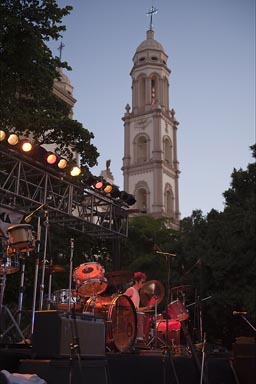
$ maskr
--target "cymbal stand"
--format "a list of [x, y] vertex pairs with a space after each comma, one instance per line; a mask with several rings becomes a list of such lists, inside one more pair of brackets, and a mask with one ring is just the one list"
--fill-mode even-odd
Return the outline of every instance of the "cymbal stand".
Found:
[[157, 336], [157, 301], [157, 297], [155, 297], [154, 312], [154, 319], [153, 326], [154, 324], [153, 332], [153, 336], [150, 341], [146, 344], [146, 347], [150, 347], [152, 344], [155, 350], [156, 349], [158, 344], [157, 342], [159, 341], [162, 345], [166, 346], [166, 343]]
[[[19, 298], [17, 316], [17, 321], [20, 326], [22, 310], [23, 304], [24, 286], [25, 267], [25, 262], [23, 257], [21, 257], [21, 270], [20, 287]], [[28, 250], [26, 253], [27, 257], [29, 254]]]
[[166, 263], [167, 277], [166, 286], [167, 286], [166, 307], [166, 324], [165, 341], [166, 339], [165, 347], [165, 351], [163, 359], [163, 364], [164, 370], [163, 374], [164, 380], [164, 384], [167, 382], [166, 368], [165, 364], [165, 360], [168, 356], [170, 363], [172, 367], [173, 373], [175, 378], [176, 384], [179, 384], [179, 380], [174, 363], [171, 351], [168, 345], [168, 328], [169, 324], [168, 313], [169, 295], [170, 283], [170, 257], [174, 257], [177, 255], [172, 253], [163, 252], [160, 250], [155, 253], [158, 253], [165, 256]]
[[42, 310], [43, 308], [44, 289], [45, 275], [45, 268], [47, 260], [46, 261], [47, 245], [48, 240], [49, 224], [49, 217], [47, 207], [44, 212], [44, 216], [45, 220], [44, 221], [45, 231], [44, 244], [44, 248], [42, 264], [42, 273], [41, 278], [40, 293], [39, 306], [39, 310]]
[[6, 253], [7, 252], [3, 251], [3, 273], [1, 278], [0, 289], [0, 318], [2, 315], [4, 310], [7, 313], [11, 320], [12, 324], [4, 332], [0, 334], [0, 340], [3, 340], [3, 338], [7, 333], [8, 335], [9, 330], [15, 327], [21, 339], [25, 341], [25, 338], [20, 328], [13, 315], [7, 306], [3, 305], [3, 301], [6, 284], [6, 277], [7, 273], [6, 264]]
[[71, 294], [72, 278], [73, 264], [74, 246], [74, 240], [72, 237], [70, 240], [70, 258], [69, 273], [69, 277], [68, 300], [68, 313], [70, 313], [71, 307]]
[[36, 307], [37, 287], [38, 280], [39, 260], [39, 256], [41, 240], [41, 219], [39, 214], [37, 224], [37, 238], [36, 243], [35, 262], [34, 281], [33, 301], [32, 310], [32, 317], [31, 330], [31, 334], [33, 334], [34, 329], [35, 311]]

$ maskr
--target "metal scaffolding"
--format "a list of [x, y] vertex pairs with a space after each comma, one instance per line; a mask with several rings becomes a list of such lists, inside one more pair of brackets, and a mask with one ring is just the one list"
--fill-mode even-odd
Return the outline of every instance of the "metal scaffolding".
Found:
[[44, 204], [49, 212], [50, 222], [87, 235], [101, 239], [116, 239], [128, 236], [128, 209], [121, 200], [111, 198], [93, 190], [88, 186], [84, 186], [81, 182], [77, 183], [67, 176], [60, 172], [50, 170], [38, 162], [33, 160], [13, 149], [7, 148], [3, 145], [0, 145], [0, 206], [7, 207], [25, 214], [26, 215], [33, 211]]

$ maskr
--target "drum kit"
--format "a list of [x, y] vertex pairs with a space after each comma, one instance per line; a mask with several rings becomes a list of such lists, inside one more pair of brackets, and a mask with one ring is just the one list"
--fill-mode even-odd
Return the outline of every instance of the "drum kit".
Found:
[[[175, 294], [177, 298], [168, 304], [167, 315], [158, 314], [158, 306], [164, 298], [165, 290], [161, 282], [156, 280], [150, 280], [144, 283], [140, 291], [140, 300], [143, 306], [151, 309], [137, 312], [131, 299], [120, 291], [120, 286], [131, 281], [133, 274], [128, 271], [116, 271], [105, 273], [104, 267], [98, 262], [84, 263], [74, 268], [70, 262], [70, 277], [76, 288], [71, 287], [71, 280], [68, 289], [61, 289], [51, 292], [51, 280], [49, 280], [47, 308], [69, 313], [71, 311], [103, 317], [106, 327], [106, 347], [110, 350], [125, 352], [137, 347], [145, 347], [149, 349], [178, 346], [180, 345], [180, 336], [181, 322], [189, 318], [189, 313], [185, 305], [185, 293], [193, 287], [184, 285], [170, 289], [171, 296]], [[8, 227], [7, 237], [0, 237], [0, 277], [2, 281], [0, 289], [0, 314], [4, 309], [12, 320], [12, 327], [16, 328], [20, 337], [26, 340], [20, 328], [21, 314], [23, 310], [23, 302], [25, 263], [31, 252], [35, 251], [36, 243], [34, 234], [30, 224], [18, 224]], [[18, 311], [17, 310], [17, 320], [3, 303], [7, 276], [21, 271]], [[54, 273], [66, 272], [63, 266], [40, 262], [39, 268], [47, 272], [51, 278]], [[108, 296], [104, 296], [107, 287], [114, 287], [115, 293]], [[10, 327], [2, 333], [2, 337], [9, 331]], [[33, 317], [32, 319], [32, 334], [33, 332]]]

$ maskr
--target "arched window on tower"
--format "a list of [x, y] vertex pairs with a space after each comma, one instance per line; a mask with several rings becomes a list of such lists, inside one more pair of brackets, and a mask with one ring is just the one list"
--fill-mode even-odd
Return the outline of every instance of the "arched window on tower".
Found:
[[142, 112], [145, 110], [146, 98], [146, 83], [145, 78], [146, 77], [142, 76], [138, 79], [138, 103], [139, 111]]
[[141, 213], [148, 213], [149, 201], [149, 195], [150, 195], [148, 186], [146, 182], [144, 181], [140, 181], [136, 184], [135, 188], [135, 192], [134, 194], [136, 198], [136, 207], [140, 212]]
[[151, 105], [153, 108], [155, 104], [157, 99], [159, 99], [158, 90], [158, 77], [154, 75], [154, 76], [151, 77]]
[[163, 142], [164, 161], [164, 162], [170, 166], [172, 166], [172, 143], [169, 137], [164, 137]]
[[141, 213], [147, 213], [147, 193], [146, 189], [142, 188], [140, 188], [137, 192], [136, 194], [137, 208]]
[[166, 184], [164, 196], [164, 198], [165, 212], [172, 217], [174, 217], [174, 196], [172, 188], [170, 184]]
[[135, 162], [138, 164], [144, 163], [144, 162], [148, 161], [149, 155], [148, 156], [149, 150], [149, 141], [147, 136], [145, 135], [140, 135], [136, 137], [135, 142]]

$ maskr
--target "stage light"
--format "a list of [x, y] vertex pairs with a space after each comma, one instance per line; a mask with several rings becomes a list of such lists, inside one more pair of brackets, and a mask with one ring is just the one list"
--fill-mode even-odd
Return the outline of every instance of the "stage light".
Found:
[[103, 187], [103, 188], [104, 193], [111, 193], [111, 192], [113, 188], [111, 184], [110, 183], [106, 183]]
[[67, 166], [67, 160], [62, 158], [62, 160], [61, 158], [58, 162], [58, 168], [61, 169], [65, 169]]
[[120, 199], [124, 201], [126, 204], [130, 206], [131, 205], [135, 204], [136, 200], [134, 196], [124, 191], [122, 191], [120, 195]]
[[6, 134], [4, 130], [0, 130], [0, 142], [5, 140], [6, 136]]
[[57, 160], [57, 155], [51, 152], [48, 152], [46, 155], [46, 162], [50, 165], [52, 165], [56, 164]]
[[31, 151], [33, 147], [31, 142], [28, 140], [25, 139], [21, 141], [20, 146], [21, 151], [25, 152], [26, 153], [30, 152]]
[[120, 192], [119, 188], [115, 185], [112, 185], [112, 189], [110, 193], [111, 197], [115, 198], [119, 198], [120, 196]]
[[81, 173], [81, 169], [77, 166], [73, 166], [70, 171], [70, 175], [74, 177], [77, 176], [79, 176]]
[[94, 185], [95, 189], [100, 190], [103, 188], [103, 181], [101, 180], [97, 180], [95, 184]]
[[10, 145], [15, 146], [19, 141], [19, 137], [15, 134], [10, 134], [7, 140]]

